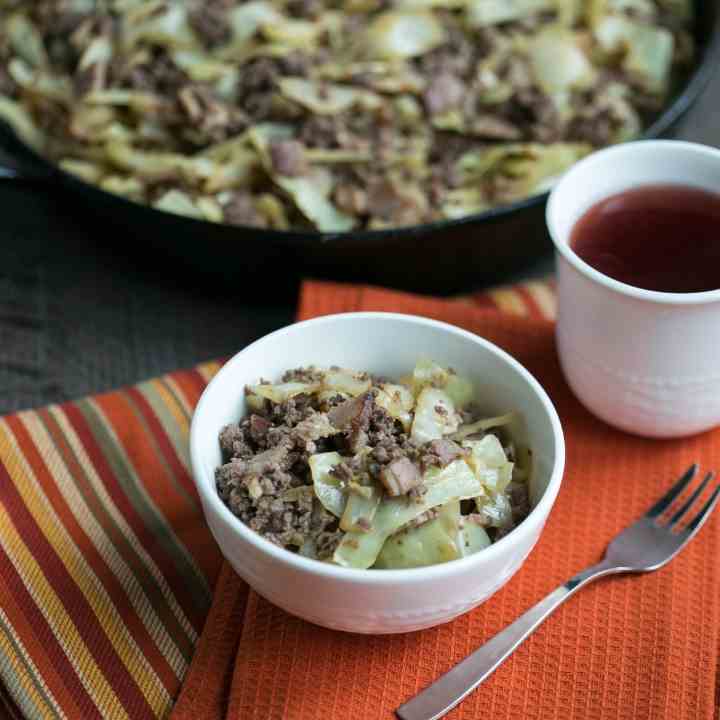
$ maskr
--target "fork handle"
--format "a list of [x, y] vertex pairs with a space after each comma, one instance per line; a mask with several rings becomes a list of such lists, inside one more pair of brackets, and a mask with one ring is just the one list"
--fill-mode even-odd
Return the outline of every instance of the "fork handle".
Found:
[[603, 576], [623, 571], [624, 570], [603, 561], [584, 570], [556, 589], [448, 672], [409, 701], [395, 711], [400, 720], [437, 720], [447, 713], [481, 683], [551, 614], [566, 600], [585, 585]]

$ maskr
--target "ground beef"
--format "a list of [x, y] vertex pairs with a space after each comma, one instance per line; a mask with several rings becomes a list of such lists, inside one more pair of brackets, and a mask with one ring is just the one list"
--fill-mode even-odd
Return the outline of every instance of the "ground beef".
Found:
[[422, 449], [421, 458], [421, 464], [424, 468], [433, 467], [444, 467], [455, 460], [463, 456], [463, 449], [453, 441], [445, 439], [438, 439], [430, 442]]
[[180, 89], [190, 83], [189, 79], [185, 72], [177, 66], [169, 55], [163, 50], [156, 50], [153, 56], [147, 63], [139, 64], [134, 64], [128, 68], [122, 66], [115, 68], [115, 74], [119, 82], [135, 90], [172, 97], [176, 97]]
[[0, 94], [13, 98], [17, 92], [17, 85], [9, 74], [6, 68], [7, 59], [0, 56]]
[[531, 508], [530, 506], [529, 491], [527, 483], [511, 482], [507, 489], [510, 503], [512, 510], [513, 520], [516, 525], [529, 514]]
[[108, 74], [108, 67], [107, 63], [101, 62], [97, 62], [83, 70], [79, 70], [74, 77], [74, 88], [77, 96], [81, 97], [92, 92], [98, 92], [104, 89], [106, 85]]
[[288, 399], [282, 403], [275, 403], [271, 404], [269, 418], [273, 423], [278, 423], [293, 427], [313, 414], [315, 410], [313, 405], [314, 399], [310, 396], [306, 394], [300, 394]]
[[345, 184], [338, 186], [334, 192], [333, 198], [335, 203], [339, 209], [355, 215], [363, 215], [367, 214], [369, 208], [367, 194], [365, 190], [355, 185]]
[[533, 86], [528, 86], [514, 94], [512, 98], [498, 108], [500, 118], [515, 128], [523, 129], [522, 133], [523, 137], [546, 143], [553, 142], [561, 138], [564, 134], [565, 128], [559, 117], [552, 99]]
[[304, 147], [301, 143], [291, 140], [271, 142], [269, 149], [271, 162], [274, 170], [277, 174], [291, 177], [295, 177], [303, 175], [307, 173], [309, 167], [304, 154]]
[[252, 195], [246, 191], [235, 191], [223, 207], [223, 220], [227, 223], [233, 225], [244, 226], [267, 227], [267, 221], [256, 208]]
[[367, 189], [367, 205], [372, 214], [387, 222], [399, 225], [407, 225], [416, 223], [422, 219], [425, 209], [418, 203], [418, 199], [408, 194], [396, 183], [390, 180], [383, 178], [372, 183]]
[[601, 146], [609, 143], [615, 131], [615, 125], [609, 113], [603, 112], [589, 117], [578, 117], [573, 119], [568, 130], [569, 135], [573, 140], [589, 142], [594, 145]]
[[224, 427], [219, 436], [220, 445], [223, 455], [226, 459], [235, 458], [250, 458], [255, 453], [255, 449], [250, 438], [248, 436], [247, 429], [243, 427], [242, 423], [233, 423]]
[[350, 134], [343, 116], [331, 116], [315, 115], [308, 117], [302, 122], [297, 136], [307, 147], [314, 148], [322, 147], [331, 149], [342, 147]]
[[320, 0], [289, 0], [286, 6], [286, 10], [294, 17], [310, 19], [314, 19], [324, 11], [324, 3]]
[[315, 542], [318, 559], [323, 560], [331, 557], [342, 538], [344, 533], [339, 530], [323, 530], [318, 535]]
[[227, 13], [227, 8], [216, 2], [202, 2], [189, 13], [189, 23], [205, 47], [210, 49], [228, 42], [232, 36], [232, 30]]
[[474, 70], [477, 60], [485, 56], [491, 48], [484, 35], [478, 35], [477, 42], [473, 42], [462, 30], [456, 27], [449, 27], [449, 38], [447, 43], [423, 55], [415, 61], [416, 67], [425, 77], [432, 77], [441, 74], [450, 73], [460, 77], [468, 77]]
[[[280, 545], [301, 545], [305, 537], [313, 527], [313, 509], [314, 501], [312, 495], [306, 493], [293, 502], [287, 502], [282, 498], [283, 494], [297, 483], [293, 475], [276, 468], [260, 475], [249, 475], [245, 473], [237, 480], [229, 494], [229, 506], [232, 512], [252, 529]], [[220, 469], [217, 479], [218, 486], [222, 496], [221, 486], [225, 478]]]
[[268, 447], [268, 434], [272, 425], [269, 420], [261, 416], [252, 413], [248, 421], [250, 438], [260, 447]]
[[294, 382], [308, 384], [319, 382], [324, 377], [322, 373], [312, 366], [305, 368], [299, 368], [287, 371], [282, 375], [281, 382], [285, 383]]
[[377, 405], [373, 405], [369, 420], [368, 431], [368, 438], [370, 445], [388, 447], [388, 445], [399, 447], [404, 451], [408, 450], [408, 441], [401, 425], [383, 408]]
[[[241, 105], [243, 100], [247, 103], [257, 99], [258, 94], [263, 94], [267, 96], [267, 92], [274, 89], [278, 79], [285, 76], [306, 76], [315, 59], [300, 51], [294, 51], [283, 57], [259, 57], [251, 60], [244, 64], [236, 88], [237, 99]], [[261, 118], [252, 117], [256, 120]]]
[[354, 470], [349, 463], [344, 461], [332, 467], [330, 473], [344, 484], [348, 483], [353, 480], [358, 470]]

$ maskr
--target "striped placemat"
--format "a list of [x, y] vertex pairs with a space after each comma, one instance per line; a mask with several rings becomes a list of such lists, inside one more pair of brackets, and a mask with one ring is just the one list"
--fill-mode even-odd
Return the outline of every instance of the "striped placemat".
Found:
[[[172, 708], [205, 621], [220, 566], [220, 554], [204, 522], [190, 474], [187, 444], [191, 414], [204, 388], [221, 364], [212, 362], [187, 371], [180, 371], [114, 392], [8, 416], [0, 420], [0, 674], [3, 702], [9, 714], [27, 718], [137, 719], [165, 717]], [[556, 309], [552, 283], [536, 281], [455, 300], [516, 314], [552, 318]]]

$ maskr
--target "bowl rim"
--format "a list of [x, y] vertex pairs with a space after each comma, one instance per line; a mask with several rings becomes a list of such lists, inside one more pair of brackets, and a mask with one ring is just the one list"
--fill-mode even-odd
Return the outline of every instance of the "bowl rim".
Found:
[[[463, 570], [468, 570], [488, 559], [500, 556], [518, 541], [520, 533], [529, 532], [532, 525], [542, 527], [553, 506], [560, 488], [565, 466], [565, 442], [561, 424], [556, 409], [546, 392], [530, 372], [509, 354], [485, 338], [445, 322], [401, 313], [379, 312], [353, 312], [328, 315], [288, 325], [258, 339], [231, 357], [207, 385], [196, 406], [190, 429], [190, 452], [193, 480], [201, 499], [204, 513], [215, 513], [239, 536], [269, 558], [301, 572], [358, 583], [387, 584], [448, 578]], [[494, 355], [516, 372], [540, 402], [550, 424], [555, 454], [554, 462], [547, 486], [540, 499], [520, 525], [481, 552], [444, 563], [416, 568], [381, 570], [350, 568], [330, 564], [297, 555], [267, 540], [247, 526], [231, 512], [216, 492], [214, 480], [206, 478], [203, 469], [201, 444], [207, 422], [205, 417], [208, 398], [215, 388], [225, 382], [242, 363], [245, 354], [272, 338], [277, 339], [312, 326], [367, 319], [381, 321], [389, 320], [435, 328], [460, 337]]]

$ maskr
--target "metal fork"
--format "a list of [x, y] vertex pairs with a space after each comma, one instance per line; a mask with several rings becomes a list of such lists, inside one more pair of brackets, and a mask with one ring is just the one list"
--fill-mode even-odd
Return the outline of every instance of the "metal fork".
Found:
[[687, 525], [681, 527], [680, 522], [696, 502], [713, 478], [715, 473], [709, 472], [683, 504], [667, 519], [662, 518], [691, 482], [699, 468], [695, 463], [647, 513], [617, 536], [609, 545], [601, 562], [582, 571], [551, 593], [435, 682], [395, 711], [400, 720], [435, 720], [443, 716], [459, 703], [494, 671], [551, 614], [564, 602], [580, 589], [595, 580], [612, 574], [654, 571], [665, 565], [687, 545], [700, 529], [716, 506], [720, 492], [720, 485], [716, 486], [706, 503]]

